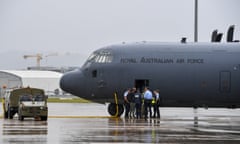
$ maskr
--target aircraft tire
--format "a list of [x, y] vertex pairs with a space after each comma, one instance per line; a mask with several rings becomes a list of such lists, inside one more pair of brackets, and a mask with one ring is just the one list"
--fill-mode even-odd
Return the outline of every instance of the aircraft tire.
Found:
[[124, 110], [124, 108], [123, 104], [118, 104], [119, 112], [119, 117], [123, 114]]
[[[116, 103], [110, 103], [108, 107], [108, 113], [112, 116], [116, 116], [117, 111], [117, 108]], [[124, 110], [124, 109], [122, 104], [118, 104], [118, 115], [117, 115], [119, 118], [122, 114]]]

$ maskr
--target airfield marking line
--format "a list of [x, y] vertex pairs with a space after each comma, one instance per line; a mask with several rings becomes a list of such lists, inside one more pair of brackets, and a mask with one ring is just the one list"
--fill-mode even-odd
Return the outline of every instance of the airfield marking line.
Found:
[[50, 118], [115, 118], [117, 117], [109, 116], [47, 116]]
[[[111, 116], [48, 116], [48, 118], [115, 118], [117, 117]], [[4, 118], [3, 117], [3, 115], [0, 115], [0, 119]]]

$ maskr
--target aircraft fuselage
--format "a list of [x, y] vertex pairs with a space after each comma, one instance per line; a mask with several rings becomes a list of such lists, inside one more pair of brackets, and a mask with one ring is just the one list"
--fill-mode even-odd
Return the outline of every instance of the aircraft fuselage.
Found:
[[94, 52], [80, 69], [72, 72], [66, 73], [62, 78], [60, 84], [63, 90], [77, 96], [100, 103], [111, 102], [115, 102], [114, 93], [118, 93], [118, 101], [122, 103], [124, 91], [128, 88], [136, 87], [142, 90], [144, 86], [148, 86], [151, 90], [160, 89], [161, 106], [172, 107], [233, 107], [240, 108], [240, 44], [236, 43], [186, 43], [163, 43], [143, 42], [138, 43], [114, 45], [99, 49]]

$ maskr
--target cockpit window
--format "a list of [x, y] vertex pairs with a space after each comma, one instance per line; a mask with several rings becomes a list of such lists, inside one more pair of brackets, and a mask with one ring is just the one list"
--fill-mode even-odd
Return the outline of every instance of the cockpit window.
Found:
[[89, 62], [94, 60], [96, 57], [96, 53], [92, 53], [89, 57], [87, 61], [89, 61]]
[[86, 64], [91, 63], [111, 63], [113, 58], [113, 57], [110, 51], [108, 50], [104, 50], [100, 51], [97, 51], [90, 55], [90, 56], [87, 60]]

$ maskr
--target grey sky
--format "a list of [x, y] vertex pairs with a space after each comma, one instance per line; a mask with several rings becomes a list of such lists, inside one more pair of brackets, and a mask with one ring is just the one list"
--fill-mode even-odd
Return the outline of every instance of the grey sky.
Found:
[[[193, 12], [194, 0], [0, 0], [0, 54], [19, 52], [17, 53], [46, 53], [59, 52], [64, 53], [68, 52], [73, 53], [78, 53], [81, 58], [77, 64], [77, 61], [64, 63], [66, 65], [81, 65], [91, 52], [96, 49], [110, 44], [120, 43], [123, 41], [127, 42], [138, 41], [154, 41], [173, 42], [180, 41], [181, 36], [187, 37], [189, 41], [193, 41]], [[235, 39], [240, 39], [240, 0], [199, 0], [199, 41], [206, 42], [210, 41], [210, 35], [213, 29], [219, 29], [219, 31], [226, 33], [228, 26], [232, 24], [236, 25]], [[10, 68], [14, 68], [14, 62], [12, 67], [6, 66], [1, 56], [0, 58], [0, 69]], [[59, 64], [48, 62], [52, 65], [61, 65]], [[26, 61], [21, 60], [21, 62], [26, 63]]]

